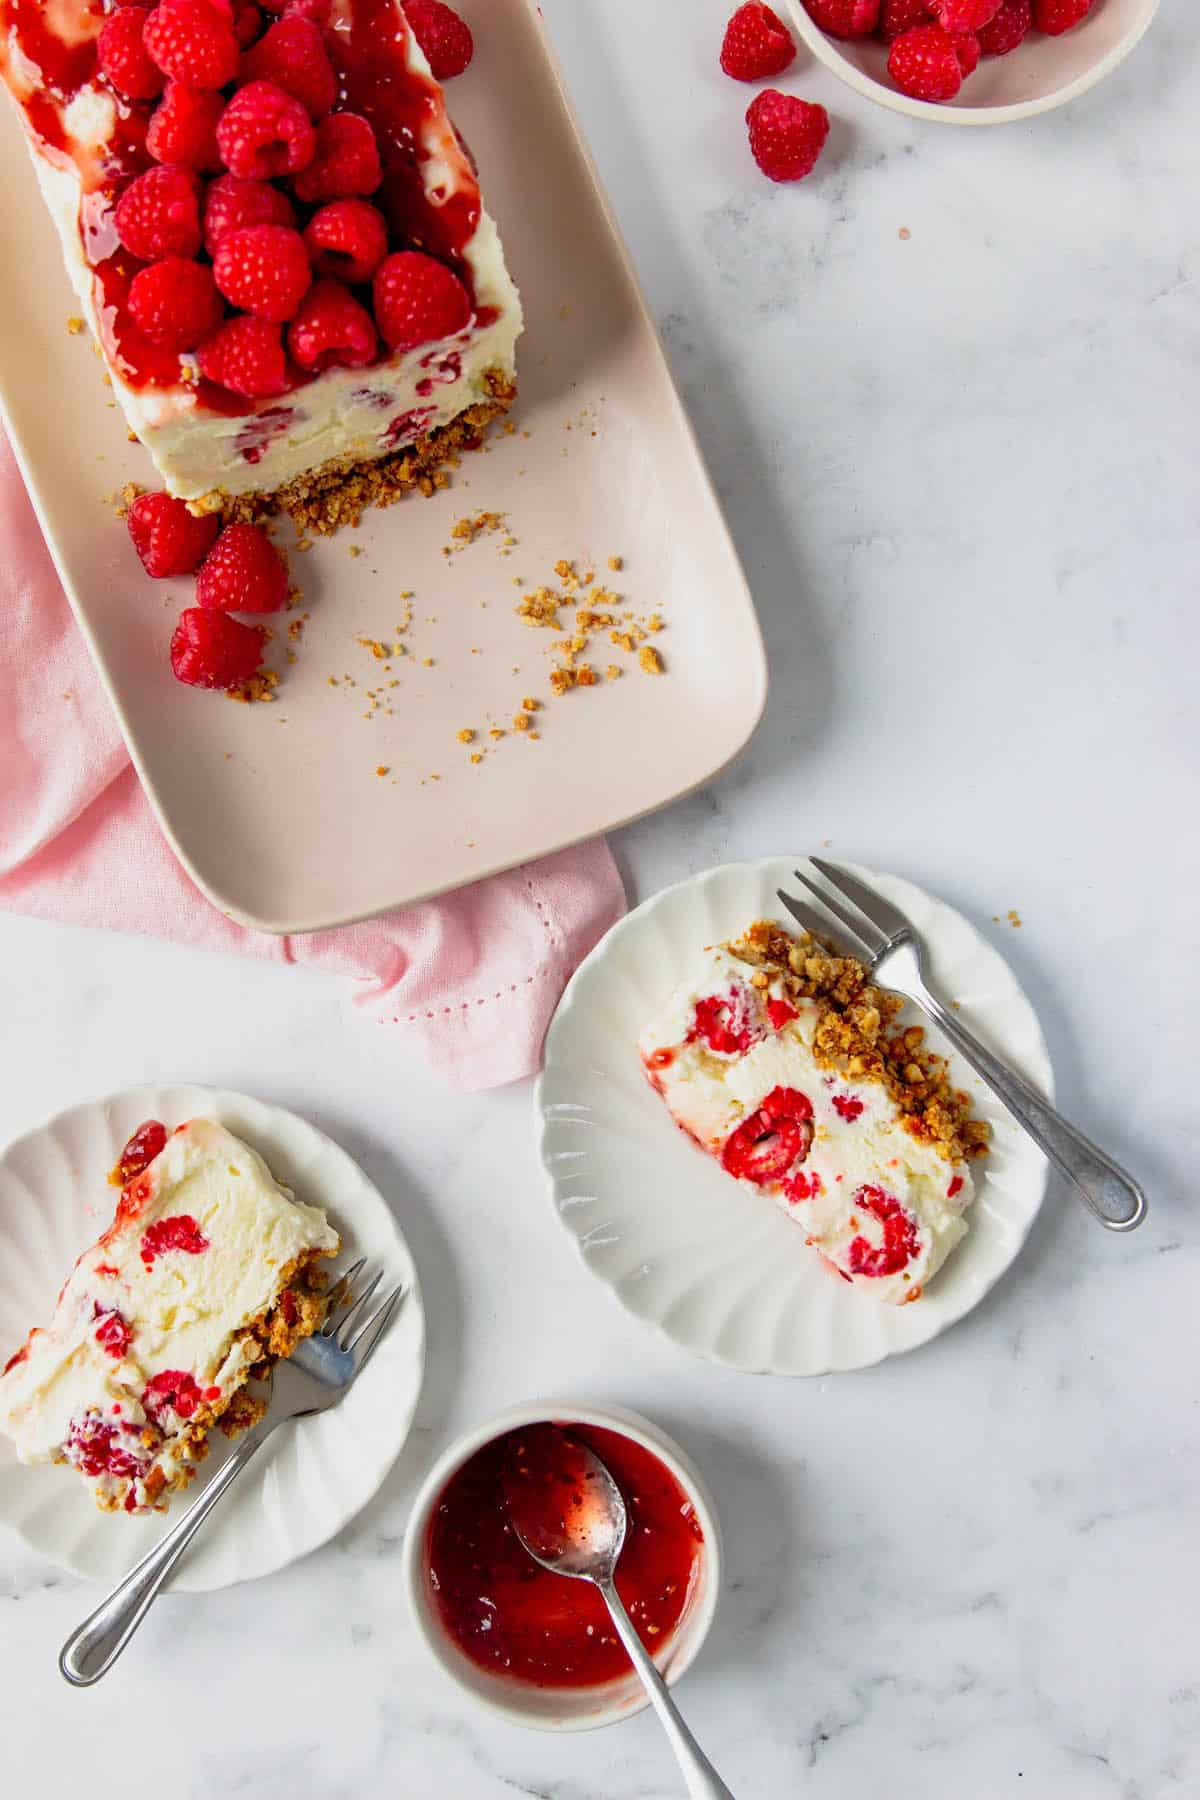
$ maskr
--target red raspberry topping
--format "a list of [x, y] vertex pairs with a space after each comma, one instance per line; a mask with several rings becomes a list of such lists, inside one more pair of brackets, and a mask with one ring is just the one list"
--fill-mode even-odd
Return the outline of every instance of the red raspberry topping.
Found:
[[227, 232], [220, 241], [214, 259], [213, 270], [217, 287], [230, 303], [245, 312], [270, 320], [284, 321], [294, 316], [313, 276], [304, 243], [298, 231], [285, 225], [263, 224]]
[[210, 381], [248, 398], [269, 398], [285, 392], [290, 385], [280, 325], [248, 316], [240, 316], [226, 321], [197, 351], [201, 373]]
[[838, 1094], [832, 1097], [832, 1104], [834, 1109], [844, 1121], [852, 1123], [857, 1120], [864, 1112], [865, 1106], [862, 1100], [854, 1096]]
[[999, 9], [1000, 0], [930, 0], [931, 8], [944, 29], [953, 33], [964, 32], [973, 33], [992, 21]]
[[978, 37], [974, 33], [964, 32], [955, 32], [950, 34], [953, 41], [961, 72], [965, 80], [977, 68], [982, 54]]
[[1032, 0], [1003, 0], [999, 10], [991, 22], [980, 30], [978, 34], [982, 54], [988, 56], [1004, 55], [1018, 47], [1032, 27], [1033, 17]]
[[161, 1152], [165, 1146], [167, 1137], [165, 1126], [157, 1120], [150, 1120], [141, 1125], [125, 1144], [114, 1171], [117, 1185], [124, 1186], [147, 1167]]
[[128, 509], [127, 524], [134, 547], [147, 573], [155, 579], [191, 574], [207, 554], [217, 536], [218, 522], [214, 516], [195, 517], [184, 502], [163, 492], [140, 494]]
[[238, 71], [239, 49], [230, 16], [206, 0], [160, 0], [145, 23], [145, 47], [163, 73], [193, 89], [216, 89], [227, 85]]
[[746, 114], [751, 151], [761, 171], [776, 183], [800, 180], [812, 170], [824, 146], [829, 132], [829, 117], [823, 106], [809, 103], [775, 89], [765, 89], [751, 104]]
[[916, 26], [935, 22], [926, 0], [883, 0], [879, 23], [880, 35], [889, 40]]
[[196, 586], [197, 607], [225, 612], [269, 613], [279, 610], [287, 599], [289, 574], [284, 559], [260, 527], [246, 523], [234, 523], [225, 528], [199, 571]]
[[295, 225], [295, 212], [288, 195], [268, 182], [249, 180], [230, 175], [223, 175], [209, 185], [205, 199], [203, 224], [204, 248], [214, 257], [220, 240], [229, 232], [263, 224]]
[[184, 1214], [164, 1218], [147, 1227], [142, 1234], [139, 1255], [146, 1268], [150, 1269], [159, 1256], [175, 1251], [189, 1255], [199, 1255], [211, 1246], [193, 1216]]
[[938, 25], [917, 27], [902, 34], [893, 41], [888, 59], [888, 69], [897, 86], [910, 97], [930, 102], [952, 99], [960, 90], [963, 77], [958, 54], [952, 37]]
[[150, 168], [131, 182], [121, 195], [115, 210], [115, 226], [120, 243], [133, 255], [147, 263], [169, 255], [192, 258], [201, 246], [197, 179], [194, 172], [181, 166], [164, 165]]
[[136, 324], [150, 342], [165, 350], [182, 351], [193, 349], [218, 326], [222, 316], [221, 301], [210, 268], [182, 257], [167, 257], [139, 271], [129, 286], [128, 308]]
[[847, 1256], [850, 1272], [872, 1278], [900, 1273], [918, 1252], [920, 1247], [919, 1233], [916, 1223], [895, 1198], [876, 1186], [864, 1185], [855, 1192], [852, 1204], [871, 1215], [883, 1224], [883, 1240], [875, 1247], [861, 1234], [852, 1240]]
[[130, 7], [111, 14], [102, 27], [97, 42], [97, 59], [100, 68], [113, 88], [129, 99], [154, 99], [161, 93], [165, 84], [164, 74], [147, 51], [144, 34], [148, 15], [142, 7]]
[[705, 996], [696, 1002], [693, 1022], [685, 1041], [693, 1042], [701, 1038], [716, 1054], [733, 1055], [746, 1053], [764, 1035], [755, 1022], [747, 1005], [744, 993], [736, 985], [730, 987], [728, 996], [720, 995]]
[[157, 1421], [168, 1408], [181, 1418], [191, 1417], [203, 1401], [204, 1395], [191, 1372], [167, 1370], [153, 1377], [144, 1390], [142, 1399], [146, 1412]]
[[952, 1179], [947, 1190], [947, 1198], [954, 1198], [961, 1192], [964, 1186], [964, 1178], [960, 1175], [955, 1175]]
[[314, 120], [331, 110], [337, 96], [337, 86], [320, 27], [307, 18], [292, 14], [273, 23], [258, 43], [242, 57], [240, 77], [244, 80], [267, 80], [300, 101]]
[[249, 179], [265, 180], [302, 171], [312, 162], [317, 140], [305, 106], [277, 85], [266, 81], [252, 81], [238, 91], [226, 107], [217, 125], [217, 142], [225, 164], [232, 174]]
[[106, 1353], [119, 1360], [124, 1358], [132, 1338], [132, 1330], [118, 1309], [107, 1309], [94, 1302], [93, 1318], [97, 1323], [94, 1336]]
[[775, 76], [783, 72], [795, 58], [795, 46], [788, 28], [773, 10], [759, 0], [749, 0], [733, 14], [726, 28], [720, 56], [720, 66], [726, 74], [737, 80], [754, 81]]
[[427, 58], [435, 78], [441, 83], [460, 74], [470, 65], [474, 51], [473, 37], [469, 27], [452, 8], [441, 0], [405, 0], [404, 11], [417, 42]]
[[788, 1023], [798, 1016], [797, 1010], [784, 1000], [776, 999], [769, 999], [766, 1003], [766, 1010], [770, 1024], [774, 1030], [779, 1031]]
[[880, 0], [804, 0], [806, 9], [819, 27], [831, 35], [845, 39], [854, 39], [868, 36], [874, 31], [878, 22]]
[[807, 1155], [813, 1136], [811, 1104], [803, 1093], [791, 1088], [777, 1087], [764, 1100], [756, 1113], [747, 1118], [729, 1135], [722, 1152], [722, 1165], [731, 1175], [760, 1185], [781, 1179], [794, 1163]]
[[177, 82], [169, 81], [161, 102], [150, 119], [146, 140], [148, 151], [159, 163], [183, 165], [204, 172], [218, 172], [222, 167], [222, 157], [217, 143], [216, 128], [224, 108], [223, 97], [217, 91], [194, 91]]
[[261, 628], [248, 626], [224, 613], [196, 607], [182, 612], [171, 641], [170, 652], [173, 673], [183, 684], [212, 689], [230, 689], [251, 678], [260, 666], [264, 641]]
[[330, 367], [357, 367], [370, 363], [377, 351], [377, 334], [370, 314], [340, 282], [319, 279], [307, 293], [288, 331], [288, 348], [293, 358], [302, 368], [319, 372]]
[[316, 127], [314, 155], [293, 181], [293, 189], [299, 198], [308, 203], [373, 193], [382, 181], [382, 170], [374, 131], [366, 118], [344, 111], [322, 117]]
[[315, 213], [304, 232], [304, 241], [314, 268], [321, 274], [351, 284], [362, 284], [369, 280], [387, 253], [387, 225], [377, 207], [362, 199], [347, 199], [330, 203]]
[[253, 0], [242, 0], [235, 10], [233, 25], [234, 33], [237, 43], [243, 50], [249, 48], [260, 34], [263, 24], [263, 16], [257, 5], [253, 4]]
[[455, 335], [469, 324], [473, 306], [464, 285], [452, 271], [422, 252], [408, 251], [389, 255], [375, 273], [373, 284], [374, 312], [380, 333], [392, 351], [403, 351]]
[[1093, 0], [1034, 0], [1034, 22], [1037, 28], [1048, 35], [1060, 35], [1077, 25], [1091, 10]]

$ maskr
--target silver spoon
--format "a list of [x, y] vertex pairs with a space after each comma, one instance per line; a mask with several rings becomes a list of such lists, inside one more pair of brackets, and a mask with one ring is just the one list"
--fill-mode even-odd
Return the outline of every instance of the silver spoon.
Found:
[[614, 1625], [668, 1737], [693, 1800], [735, 1800], [690, 1733], [628, 1615], [615, 1587], [615, 1571], [626, 1537], [628, 1518], [624, 1497], [607, 1467], [590, 1449], [551, 1424], [523, 1431], [505, 1468], [504, 1489], [511, 1524], [522, 1546], [539, 1565], [557, 1575], [593, 1582], [603, 1596]]

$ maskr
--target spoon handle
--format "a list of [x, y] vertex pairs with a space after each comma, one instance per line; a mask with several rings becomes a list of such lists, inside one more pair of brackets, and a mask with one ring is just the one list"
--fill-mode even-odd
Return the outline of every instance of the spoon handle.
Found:
[[597, 1583], [608, 1607], [612, 1620], [668, 1736], [693, 1800], [735, 1800], [733, 1796], [701, 1750], [678, 1711], [665, 1683], [641, 1641], [616, 1590], [615, 1583], [611, 1580]]

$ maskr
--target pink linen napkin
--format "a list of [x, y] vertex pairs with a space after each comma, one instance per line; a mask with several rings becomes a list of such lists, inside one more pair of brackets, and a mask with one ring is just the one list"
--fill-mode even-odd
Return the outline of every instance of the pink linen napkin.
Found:
[[[431, 1061], [455, 1084], [472, 1091], [512, 1081], [537, 1068], [546, 1025], [569, 974], [625, 908], [620, 876], [603, 839], [560, 853], [432, 901], [339, 930], [282, 938], [246, 930], [227, 919], [196, 889], [169, 849], [144, 796], [52, 564], [6, 439], [0, 430], [0, 907], [38, 918], [150, 934], [193, 945], [334, 970], [367, 984], [356, 997], [381, 1019], [418, 1035]], [[136, 884], [123, 878], [131, 867], [140, 873]]]

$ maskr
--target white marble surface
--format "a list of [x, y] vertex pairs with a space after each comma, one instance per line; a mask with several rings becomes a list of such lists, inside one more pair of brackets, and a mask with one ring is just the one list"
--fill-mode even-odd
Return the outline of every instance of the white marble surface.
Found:
[[[415, 1438], [375, 1504], [338, 1542], [287, 1574], [222, 1595], [163, 1602], [116, 1674], [95, 1693], [71, 1695], [54, 1670], [57, 1644], [95, 1595], [5, 1540], [0, 1558], [0, 1697], [5, 1793], [109, 1799], [164, 1787], [193, 1799], [404, 1794], [415, 1800], [665, 1800], [681, 1787], [650, 1720], [595, 1737], [555, 1742], [480, 1718], [426, 1664], [404, 1614], [397, 1555], [415, 1481], [447, 1437], [504, 1403], [553, 1388], [632, 1403], [676, 1431], [708, 1471], [727, 1525], [730, 1583], [712, 1640], [680, 1694], [738, 1796], [1163, 1800], [1200, 1791], [1197, 1504], [1195, 1011], [1197, 542], [1195, 33], [1171, 7], [1125, 71], [1069, 112], [989, 133], [922, 127], [874, 107], [806, 68], [789, 85], [829, 104], [837, 122], [820, 175], [796, 191], [769, 189], [751, 168], [739, 124], [746, 96], [712, 71], [726, 0], [544, 0], [552, 31], [732, 517], [761, 605], [775, 677], [769, 716], [750, 753], [714, 789], [623, 835], [616, 846], [637, 893], [721, 859], [816, 844], [916, 877], [980, 919], [1039, 1000], [1065, 1103], [1146, 1178], [1154, 1216], [1131, 1242], [1105, 1237], [1057, 1188], [1016, 1270], [975, 1316], [928, 1350], [861, 1376], [798, 1385], [735, 1376], [697, 1363], [640, 1332], [582, 1272], [552, 1217], [534, 1160], [528, 1089], [464, 1100], [437, 1086], [404, 1043], [350, 1012], [338, 983], [141, 943], [0, 920], [4, 1137], [72, 1099], [152, 1077], [246, 1086], [308, 1113], [357, 1153], [401, 1209], [425, 1275], [432, 1329], [430, 1376]], [[989, 922], [1016, 906], [1024, 928]]]

